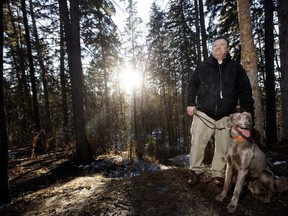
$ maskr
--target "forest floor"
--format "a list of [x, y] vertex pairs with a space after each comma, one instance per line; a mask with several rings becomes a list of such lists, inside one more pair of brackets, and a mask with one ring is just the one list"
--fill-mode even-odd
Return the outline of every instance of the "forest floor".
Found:
[[[14, 149], [14, 157], [9, 160], [9, 170], [11, 189], [13, 200], [11, 204], [0, 207], [0, 216], [36, 215], [42, 216], [63, 215], [68, 216], [77, 215], [133, 215], [166, 216], [211, 215], [216, 216], [227, 215], [227, 207], [231, 194], [222, 203], [213, 199], [222, 189], [213, 185], [208, 171], [202, 175], [199, 184], [192, 187], [187, 184], [189, 171], [184, 167], [170, 165], [156, 171], [137, 174], [131, 177], [109, 177], [108, 171], [112, 168], [116, 172], [118, 168], [124, 164], [110, 163], [104, 168], [77, 167], [66, 157], [64, 152], [59, 151], [31, 160], [28, 156], [28, 149]], [[264, 203], [252, 195], [245, 189], [235, 213], [231, 215], [276, 215], [283, 216], [288, 214], [288, 191], [274, 194], [270, 203]], [[276, 164], [273, 169], [274, 173], [278, 176], [288, 176], [288, 144], [284, 145], [274, 145], [272, 150], [266, 150], [267, 156], [272, 163]], [[112, 155], [107, 155], [95, 160], [99, 162], [108, 161], [105, 159], [116, 157]]]

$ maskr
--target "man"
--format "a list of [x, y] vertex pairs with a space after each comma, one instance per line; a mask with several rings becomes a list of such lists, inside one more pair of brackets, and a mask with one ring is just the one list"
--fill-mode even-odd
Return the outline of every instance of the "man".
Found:
[[191, 135], [191, 148], [189, 160], [191, 172], [188, 183], [193, 186], [198, 183], [200, 175], [205, 171], [203, 161], [205, 147], [213, 135], [215, 142], [215, 149], [211, 167], [211, 173], [214, 184], [222, 187], [224, 183], [225, 169], [226, 164], [225, 157], [228, 147], [230, 137], [229, 130], [225, 128], [224, 123], [230, 114], [237, 112], [238, 100], [240, 107], [240, 111], [252, 113], [254, 109], [253, 105], [252, 92], [251, 86], [247, 75], [242, 66], [237, 62], [233, 60], [228, 52], [229, 46], [229, 42], [227, 38], [220, 36], [215, 39], [213, 44], [211, 56], [204, 61], [200, 63], [190, 76], [188, 86], [188, 100], [187, 115], [193, 116], [193, 120], [190, 131]]

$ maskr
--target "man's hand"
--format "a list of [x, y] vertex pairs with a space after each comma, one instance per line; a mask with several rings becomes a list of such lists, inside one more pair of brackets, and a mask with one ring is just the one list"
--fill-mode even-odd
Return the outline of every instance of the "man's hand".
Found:
[[195, 114], [197, 110], [195, 106], [188, 106], [187, 109], [187, 113], [189, 116], [193, 116]]

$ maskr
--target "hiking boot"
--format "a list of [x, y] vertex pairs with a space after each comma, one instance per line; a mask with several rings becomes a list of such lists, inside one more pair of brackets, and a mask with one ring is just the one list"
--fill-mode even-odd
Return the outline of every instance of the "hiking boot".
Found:
[[224, 183], [224, 178], [220, 177], [214, 177], [213, 180], [213, 182], [216, 186], [223, 187]]
[[190, 186], [194, 186], [194, 185], [198, 184], [200, 176], [200, 174], [196, 174], [195, 171], [190, 171], [188, 183]]

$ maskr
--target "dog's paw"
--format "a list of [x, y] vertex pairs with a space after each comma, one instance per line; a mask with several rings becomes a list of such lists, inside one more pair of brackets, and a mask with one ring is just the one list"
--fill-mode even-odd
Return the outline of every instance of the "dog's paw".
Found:
[[228, 213], [234, 213], [237, 207], [238, 206], [230, 202], [228, 206], [227, 205]]
[[253, 194], [255, 198], [259, 200], [264, 203], [268, 203], [270, 202], [273, 195], [273, 193], [269, 191], [270, 192], [262, 193], [258, 195]]
[[221, 194], [218, 195], [214, 198], [218, 201], [223, 201], [225, 197], [226, 196], [224, 196]]

